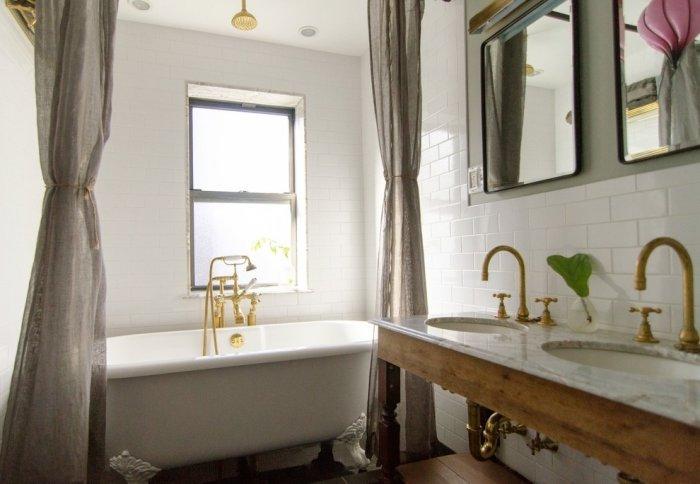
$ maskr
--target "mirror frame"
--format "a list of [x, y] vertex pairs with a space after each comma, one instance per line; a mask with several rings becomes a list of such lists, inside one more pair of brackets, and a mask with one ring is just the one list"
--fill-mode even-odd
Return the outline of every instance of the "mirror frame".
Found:
[[482, 152], [483, 187], [484, 193], [494, 193], [507, 190], [520, 188], [572, 177], [580, 174], [582, 167], [582, 135], [581, 110], [580, 44], [579, 0], [571, 0], [572, 10], [569, 20], [572, 27], [572, 54], [573, 58], [572, 81], [572, 99], [574, 147], [574, 171], [569, 174], [539, 180], [520, 185], [493, 189], [488, 187], [487, 131], [486, 126], [485, 79], [485, 52], [487, 44], [517, 23], [555, 0], [541, 0], [533, 2], [532, 6], [516, 17], [508, 21], [508, 23], [482, 42], [480, 50], [480, 73]]
[[[626, 122], [627, 118], [626, 107], [624, 104], [623, 93], [626, 85], [624, 81], [623, 68], [623, 63], [621, 47], [621, 33], [620, 26], [622, 21], [625, 26], [625, 30], [631, 29], [636, 32], [638, 28], [634, 25], [624, 23], [624, 15], [622, 11], [624, 0], [611, 0], [613, 15], [612, 19], [613, 23], [615, 74], [616, 121], [617, 141], [618, 161], [623, 164], [627, 165], [664, 157], [693, 150], [700, 148], [700, 138], [696, 145], [677, 149], [670, 151], [661, 147], [650, 150], [645, 155], [641, 155], [628, 160], [626, 149]], [[642, 106], [640, 110], [647, 106]]]

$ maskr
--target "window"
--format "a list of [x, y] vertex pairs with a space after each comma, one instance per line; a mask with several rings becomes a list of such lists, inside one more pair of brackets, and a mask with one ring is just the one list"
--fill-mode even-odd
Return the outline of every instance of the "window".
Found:
[[251, 274], [239, 273], [242, 283], [256, 276], [258, 286], [290, 286], [296, 284], [296, 197], [294, 179], [294, 109], [269, 107], [190, 98], [190, 198], [191, 226], [190, 235], [191, 289], [202, 289], [206, 287], [210, 260], [215, 256], [241, 254], [249, 255], [258, 268]]

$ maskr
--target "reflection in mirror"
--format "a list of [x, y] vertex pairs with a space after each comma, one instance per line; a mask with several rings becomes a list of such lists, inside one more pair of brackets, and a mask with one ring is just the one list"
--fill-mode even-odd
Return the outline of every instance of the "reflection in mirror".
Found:
[[575, 174], [578, 172], [578, 113], [575, 89], [577, 82], [577, 53], [575, 47], [576, 1], [551, 0], [539, 4], [490, 38], [482, 46], [482, 107], [484, 154], [485, 191], [492, 192]]
[[620, 157], [622, 162], [632, 162], [698, 146], [700, 141], [700, 0], [614, 0], [619, 41], [617, 45], [619, 64], [617, 70], [618, 83], [620, 87], [618, 102]]

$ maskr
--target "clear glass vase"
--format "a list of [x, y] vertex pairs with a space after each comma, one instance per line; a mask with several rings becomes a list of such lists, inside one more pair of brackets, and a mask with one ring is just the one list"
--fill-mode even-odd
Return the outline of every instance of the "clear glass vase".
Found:
[[597, 330], [598, 324], [598, 313], [595, 307], [588, 298], [576, 298], [570, 305], [568, 311], [567, 323], [566, 324], [572, 331], [584, 333], [591, 333]]

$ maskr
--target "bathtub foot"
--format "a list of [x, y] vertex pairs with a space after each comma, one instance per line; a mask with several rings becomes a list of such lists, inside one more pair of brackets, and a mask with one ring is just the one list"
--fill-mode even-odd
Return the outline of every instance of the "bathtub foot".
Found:
[[320, 443], [320, 451], [316, 459], [311, 462], [309, 468], [311, 475], [315, 480], [324, 479], [330, 479], [345, 474], [349, 473], [341, 462], [336, 461], [333, 454], [333, 449], [334, 441], [325, 441]]
[[111, 457], [109, 461], [112, 469], [123, 477], [128, 484], [147, 484], [149, 480], [161, 470], [147, 462], [131, 456], [128, 450], [124, 450], [120, 455]]
[[355, 465], [359, 469], [364, 469], [368, 467], [371, 461], [366, 456], [364, 451], [360, 445], [360, 443], [366, 431], [367, 420], [366, 416], [363, 412], [359, 418], [344, 431], [336, 440], [343, 443], [346, 447]]

